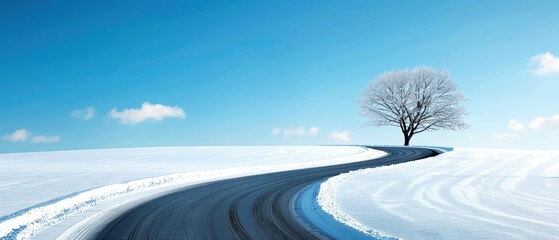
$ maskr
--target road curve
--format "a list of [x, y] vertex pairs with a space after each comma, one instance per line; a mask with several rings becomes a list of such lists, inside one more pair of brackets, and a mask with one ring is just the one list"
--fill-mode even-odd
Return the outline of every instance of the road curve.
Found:
[[436, 151], [428, 149], [405, 147], [372, 147], [390, 154], [381, 158], [360, 162], [331, 166], [258, 175], [218, 181], [183, 189], [154, 199], [137, 206], [125, 212], [106, 224], [103, 228], [91, 235], [91, 239], [317, 239], [332, 238], [324, 232], [308, 224], [304, 224], [300, 218], [296, 216], [293, 206], [294, 196], [302, 189], [314, 183], [344, 172], [358, 169], [376, 167], [406, 162], [437, 155]]

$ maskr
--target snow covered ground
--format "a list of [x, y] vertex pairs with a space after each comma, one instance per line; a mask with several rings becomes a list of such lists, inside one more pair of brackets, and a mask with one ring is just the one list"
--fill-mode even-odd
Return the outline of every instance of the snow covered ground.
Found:
[[0, 238], [15, 239], [27, 238], [52, 225], [94, 206], [112, 200], [117, 204], [116, 198], [160, 188], [181, 187], [201, 182], [261, 173], [335, 164], [365, 160], [382, 156], [383, 152], [358, 147], [344, 146], [316, 146], [314, 147], [171, 147], [93, 150], [29, 153], [0, 154]]
[[318, 203], [327, 212], [346, 224], [381, 239], [394, 237], [408, 239], [559, 239], [559, 151], [494, 150], [490, 149], [456, 149], [450, 152], [428, 159], [380, 168], [359, 170], [331, 178], [322, 184], [318, 196]]

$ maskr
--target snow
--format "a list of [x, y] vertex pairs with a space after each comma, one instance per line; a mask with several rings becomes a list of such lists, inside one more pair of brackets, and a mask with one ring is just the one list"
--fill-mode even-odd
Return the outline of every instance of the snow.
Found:
[[559, 174], [559, 151], [536, 151], [459, 148], [447, 153], [427, 159], [379, 168], [358, 170], [332, 177], [321, 185], [317, 200], [320, 206], [337, 220], [349, 226], [378, 238], [429, 239], [559, 239]]
[[384, 155], [384, 152], [352, 146], [314, 146], [310, 147], [171, 147], [89, 150], [31, 153], [0, 154], [0, 198], [2, 202], [0, 207], [0, 239], [26, 239], [53, 225], [93, 207], [108, 202], [118, 204], [119, 197], [132, 195], [157, 189], [179, 187], [202, 182], [247, 175], [317, 166], [321, 166], [366, 160]]

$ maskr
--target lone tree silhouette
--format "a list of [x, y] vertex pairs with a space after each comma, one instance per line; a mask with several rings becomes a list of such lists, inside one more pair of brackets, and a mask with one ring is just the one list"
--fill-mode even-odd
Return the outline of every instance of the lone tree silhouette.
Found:
[[469, 128], [462, 118], [467, 114], [462, 104], [466, 99], [464, 95], [457, 90], [456, 84], [450, 76], [449, 72], [423, 66], [410, 69], [397, 70], [385, 72], [367, 85], [359, 100], [361, 114], [368, 119], [366, 126], [395, 126], [400, 128], [404, 136], [404, 145], [408, 146], [412, 137], [425, 131], [445, 130], [459, 130]]

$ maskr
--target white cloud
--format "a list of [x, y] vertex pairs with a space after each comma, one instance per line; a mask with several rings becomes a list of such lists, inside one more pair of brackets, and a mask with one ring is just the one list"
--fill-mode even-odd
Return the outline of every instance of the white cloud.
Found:
[[136, 108], [126, 109], [120, 112], [114, 108], [110, 111], [109, 115], [111, 118], [120, 119], [120, 122], [124, 124], [134, 124], [148, 120], [152, 120], [159, 121], [164, 118], [171, 117], [185, 119], [185, 113], [183, 109], [177, 106], [172, 107], [159, 104], [152, 104], [148, 102], [144, 102], [140, 109]]
[[514, 134], [499, 134], [497, 133], [492, 135], [493, 138], [501, 140], [502, 139], [508, 139], [516, 137], [516, 134], [512, 133]]
[[311, 128], [307, 129], [304, 127], [299, 127], [297, 128], [284, 128], [286, 129], [274, 128], [272, 130], [272, 135], [280, 135], [282, 132], [285, 137], [290, 136], [299, 136], [312, 135], [316, 135], [319, 133], [320, 129], [317, 127], [309, 127]]
[[317, 135], [319, 132], [319, 128], [315, 127], [311, 127], [308, 132], [309, 132], [309, 134], [313, 135]]
[[92, 119], [95, 115], [96, 111], [95, 108], [91, 107], [87, 107], [87, 108], [75, 110], [71, 114], [72, 117], [81, 119], [88, 120]]
[[550, 52], [545, 52], [545, 53], [534, 56], [531, 58], [531, 62], [538, 64], [537, 68], [533, 70], [535, 74], [540, 75], [542, 75], [554, 73], [559, 73], [559, 57], [555, 56]]
[[277, 135], [281, 134], [282, 130], [278, 128], [273, 128], [272, 131], [272, 135]]
[[59, 135], [53, 136], [49, 136], [41, 135], [30, 137], [32, 135], [31, 132], [25, 129], [19, 129], [10, 134], [4, 135], [4, 139], [11, 142], [27, 142], [29, 139], [31, 137], [30, 141], [33, 143], [47, 143], [58, 142], [60, 141], [60, 137]]
[[10, 134], [4, 135], [4, 137], [3, 137], [6, 141], [15, 142], [25, 142], [30, 137], [31, 133], [31, 132], [25, 129], [19, 129]]
[[535, 130], [541, 130], [554, 131], [559, 130], [559, 114], [555, 114], [550, 117], [551, 118], [538, 117], [532, 120], [530, 124], [530, 127]]
[[340, 132], [334, 131], [329, 135], [329, 139], [336, 141], [347, 142], [351, 141], [350, 140], [349, 136], [349, 132], [345, 131]]
[[35, 136], [31, 138], [31, 142], [34, 143], [46, 143], [59, 142], [60, 140], [60, 136], [58, 135], [54, 136], [50, 136], [40, 135], [39, 136]]
[[525, 125], [517, 120], [518, 119], [511, 119], [508, 124], [507, 127], [516, 131], [520, 131], [524, 129]]
[[304, 127], [301, 127], [297, 128], [288, 128], [283, 130], [284, 136], [295, 135], [302, 136], [307, 134], [307, 132], [305, 128]]
[[312, 127], [308, 130], [304, 127], [299, 127], [297, 128], [287, 128], [283, 130], [284, 137], [285, 136], [296, 135], [298, 136], [311, 135], [317, 135], [319, 131], [320, 130], [316, 127]]

